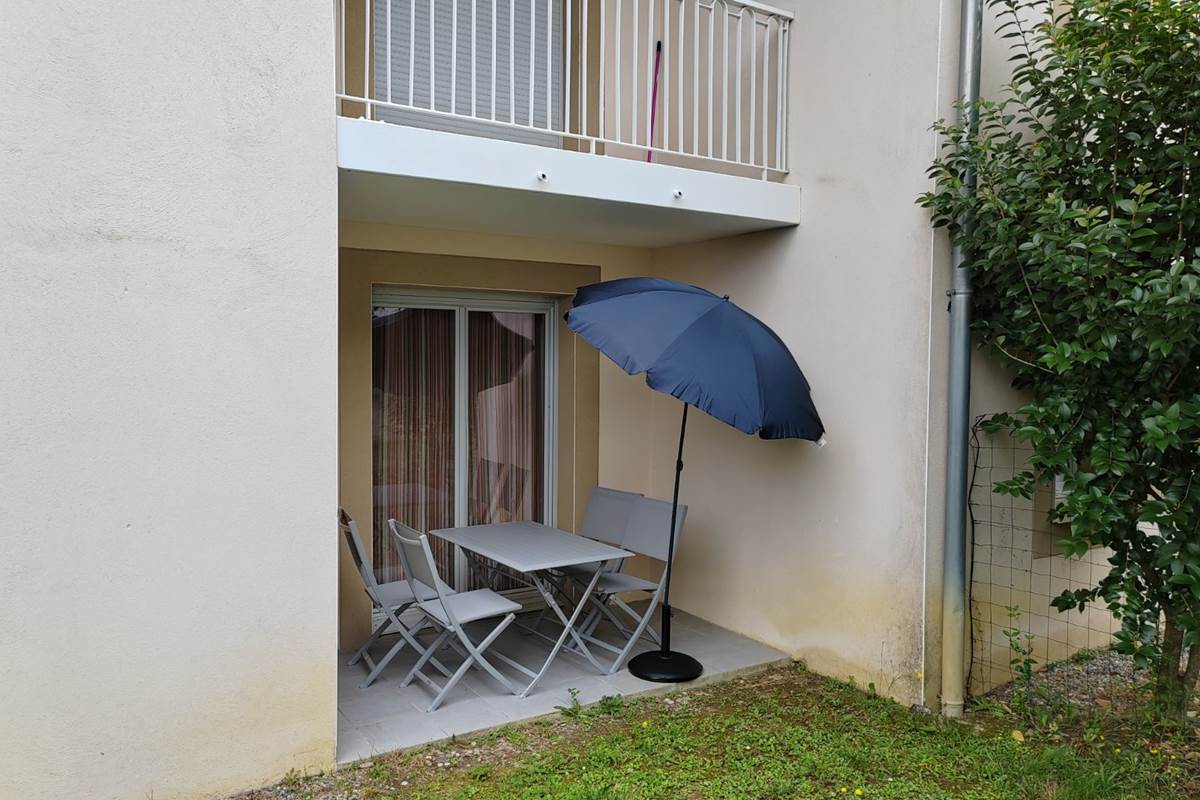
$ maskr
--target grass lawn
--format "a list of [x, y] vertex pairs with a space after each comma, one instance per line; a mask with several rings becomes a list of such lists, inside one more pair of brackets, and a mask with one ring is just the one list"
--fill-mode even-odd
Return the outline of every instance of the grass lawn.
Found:
[[610, 697], [589, 708], [567, 708], [557, 717], [412, 752], [381, 756], [322, 776], [291, 776], [280, 785], [247, 794], [245, 800], [464, 798], [596, 800], [670, 800], [674, 798], [854, 798], [913, 800], [926, 798], [1071, 800], [1200, 797], [1200, 737], [1187, 729], [1147, 737], [1113, 715], [1073, 718], [1068, 730], [1055, 723], [1045, 733], [992, 710], [952, 723], [914, 712], [862, 690], [789, 666], [730, 682], [656, 698], [625, 700]]

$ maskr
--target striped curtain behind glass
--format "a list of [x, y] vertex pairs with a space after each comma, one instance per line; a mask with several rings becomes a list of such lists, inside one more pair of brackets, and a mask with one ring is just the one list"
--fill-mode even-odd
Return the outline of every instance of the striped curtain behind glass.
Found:
[[[391, 517], [421, 531], [455, 526], [455, 390], [456, 358], [465, 360], [467, 404], [467, 524], [479, 524], [526, 520], [545, 521], [545, 314], [481, 310], [467, 312], [467, 346], [464, 354], [455, 354], [456, 310], [376, 306], [373, 323], [373, 429], [374, 531], [373, 564], [378, 581], [390, 581], [404, 576], [386, 524]], [[454, 549], [433, 536], [429, 541], [443, 579], [454, 575]], [[496, 582], [472, 572], [470, 588], [511, 589], [521, 584], [502, 578]]]
[[[372, 347], [373, 361], [373, 437], [374, 525], [373, 564], [377, 579], [382, 582], [403, 578], [400, 562], [386, 524], [390, 517], [421, 531], [454, 526], [454, 372], [455, 312], [451, 310], [379, 307], [374, 310]], [[444, 578], [453, 574], [453, 548], [432, 536], [429, 542]]]
[[[469, 445], [468, 524], [480, 524], [527, 520], [544, 521], [544, 475], [545, 387], [544, 314], [471, 311], [468, 318], [468, 415]], [[509, 589], [520, 585], [505, 578], [490, 583], [473, 573], [471, 588]]]

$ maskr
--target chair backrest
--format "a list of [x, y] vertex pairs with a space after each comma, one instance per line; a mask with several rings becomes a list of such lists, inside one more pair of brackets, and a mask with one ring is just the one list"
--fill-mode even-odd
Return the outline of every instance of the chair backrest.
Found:
[[620, 546], [623, 541], [630, 516], [638, 500], [642, 498], [641, 494], [611, 489], [598, 486], [592, 489], [585, 512], [580, 534], [594, 540]]
[[[671, 523], [672, 503], [652, 498], [642, 497], [635, 504], [629, 519], [624, 540], [620, 546], [627, 550], [664, 561], [668, 558]], [[678, 504], [675, 524], [676, 552], [687, 514], [687, 505]]]
[[394, 519], [389, 519], [388, 524], [402, 562], [402, 567], [409, 579], [409, 583], [419, 602], [436, 599], [444, 600], [443, 584], [438, 575], [435, 561], [426, 535]]
[[357, 524], [343, 508], [338, 508], [339, 526], [346, 540], [352, 558], [364, 584], [364, 588], [373, 601], [378, 602], [378, 583], [359, 536]]

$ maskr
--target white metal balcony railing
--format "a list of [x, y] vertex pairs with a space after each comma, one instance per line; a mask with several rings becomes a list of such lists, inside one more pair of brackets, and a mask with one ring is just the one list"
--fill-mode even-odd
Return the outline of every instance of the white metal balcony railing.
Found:
[[341, 115], [757, 176], [776, 179], [787, 171], [788, 62], [790, 13], [748, 0], [339, 0], [338, 98]]

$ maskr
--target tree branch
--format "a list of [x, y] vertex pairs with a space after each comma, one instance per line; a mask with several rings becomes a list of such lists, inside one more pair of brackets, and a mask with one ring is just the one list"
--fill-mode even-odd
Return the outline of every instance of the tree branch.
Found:
[[1039, 321], [1043, 328], [1049, 335], [1057, 346], [1059, 341], [1053, 332], [1046, 323], [1039, 306], [1035, 298], [1023, 264], [1018, 257], [1016, 261], [1017, 265], [1021, 272], [1021, 276], [1034, 309]]
[[1025, 365], [1031, 368], [1037, 369], [1050, 374], [1054, 374], [1054, 371], [1046, 367], [1034, 363], [1019, 357], [1011, 353], [1001, 345], [993, 340], [991, 344], [1008, 358], [1014, 361]]
[[1200, 682], [1200, 644], [1194, 644], [1188, 650], [1187, 658], [1188, 662], [1183, 681], [1185, 709], [1187, 703], [1195, 692], [1198, 682]]

